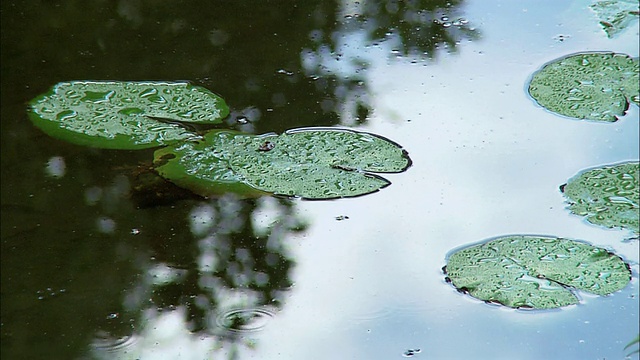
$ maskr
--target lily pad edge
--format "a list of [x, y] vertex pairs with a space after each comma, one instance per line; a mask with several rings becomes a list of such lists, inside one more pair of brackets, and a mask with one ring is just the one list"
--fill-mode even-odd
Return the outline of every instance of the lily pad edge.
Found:
[[634, 57], [628, 54], [615, 52], [610, 50], [592, 50], [588, 51], [581, 51], [568, 54], [550, 60], [544, 63], [540, 66], [532, 73], [528, 77], [524, 84], [524, 91], [526, 95], [537, 107], [542, 108], [545, 112], [567, 119], [575, 121], [583, 121], [597, 123], [613, 123], [618, 121], [622, 118], [628, 117], [630, 104], [634, 104], [640, 107], [640, 103], [635, 102], [625, 96], [627, 105], [624, 110], [624, 114], [620, 116], [615, 115], [615, 120], [611, 121], [607, 121], [592, 119], [571, 117], [551, 110], [542, 105], [538, 100], [531, 95], [530, 88], [532, 81], [536, 75], [542, 71], [548, 66], [574, 56], [583, 55], [593, 55], [597, 54], [601, 55], [605, 55], [609, 54], [614, 55], [624, 55], [631, 59], [635, 59], [640, 60], [640, 57]]
[[[560, 311], [564, 308], [572, 306], [580, 306], [584, 305], [582, 301], [582, 293], [590, 297], [603, 297], [610, 296], [623, 290], [628, 287], [632, 279], [638, 275], [631, 269], [630, 262], [622, 256], [618, 254], [608, 247], [597, 246], [585, 240], [565, 237], [561, 237], [556, 235], [541, 234], [517, 233], [515, 234], [508, 234], [495, 236], [471, 243], [461, 245], [449, 250], [445, 256], [445, 265], [442, 266], [441, 271], [444, 276], [444, 282], [451, 286], [458, 293], [463, 295], [471, 301], [483, 303], [487, 305], [500, 307], [502, 309], [508, 309], [516, 311], [525, 311], [527, 312], [534, 311], [538, 312], [543, 311]], [[555, 283], [563, 287], [573, 294], [577, 300], [575, 304], [552, 308], [512, 307], [501, 303], [497, 301], [483, 300], [470, 295], [466, 289], [456, 287], [447, 272], [447, 265], [451, 256], [465, 249], [483, 245], [495, 240], [503, 239], [510, 237], [530, 237], [545, 238], [561, 240], [567, 240], [579, 243], [603, 250], [609, 254], [616, 256], [625, 264], [630, 276], [630, 280], [625, 287], [612, 293], [605, 295], [592, 294], [587, 291], [563, 284], [547, 278], [544, 279]]]
[[[206, 141], [211, 136], [222, 133], [227, 133], [233, 136], [242, 136], [253, 137], [257, 139], [275, 137], [288, 134], [302, 133], [308, 131], [319, 132], [323, 131], [334, 132], [340, 132], [371, 136], [391, 144], [401, 150], [401, 158], [407, 162], [402, 169], [383, 171], [363, 170], [343, 168], [336, 168], [337, 171], [352, 172], [358, 172], [367, 177], [374, 178], [384, 184], [371, 191], [354, 195], [342, 195], [327, 197], [306, 197], [302, 195], [292, 195], [266, 191], [244, 181], [239, 173], [236, 181], [214, 181], [210, 184], [206, 184], [190, 176], [182, 176], [173, 179], [161, 173], [175, 172], [178, 167], [182, 173], [185, 168], [177, 161], [172, 161], [174, 155], [173, 150], [177, 143], [154, 151], [154, 167], [159, 175], [178, 186], [187, 189], [201, 196], [208, 197], [216, 197], [228, 192], [234, 193], [242, 198], [251, 198], [263, 196], [273, 196], [282, 198], [297, 199], [309, 201], [318, 201], [354, 198], [374, 193], [391, 185], [391, 181], [377, 174], [387, 174], [402, 173], [412, 166], [412, 160], [409, 156], [408, 151], [398, 143], [378, 134], [341, 127], [320, 127], [303, 127], [290, 129], [279, 134], [272, 132], [261, 134], [252, 134], [230, 129], [214, 129], [202, 134], [202, 139], [198, 139], [192, 142], [199, 143]], [[172, 155], [167, 161], [163, 161], [163, 157]], [[162, 166], [168, 167], [161, 171]], [[190, 142], [186, 140], [183, 144]]]

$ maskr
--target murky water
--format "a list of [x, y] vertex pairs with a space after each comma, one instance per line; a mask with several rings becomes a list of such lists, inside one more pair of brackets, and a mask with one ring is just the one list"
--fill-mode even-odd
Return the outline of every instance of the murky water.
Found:
[[[563, 118], [541, 109], [526, 94], [526, 82], [543, 64], [568, 54], [586, 51], [612, 51], [638, 56], [638, 24], [609, 40], [585, 1], [425, 1], [411, 2], [243, 1], [173, 2], [72, 0], [60, 4], [2, 1], [2, 273], [2, 359], [30, 359], [301, 359], [620, 359], [631, 351], [622, 348], [638, 334], [638, 241], [623, 241], [631, 235], [623, 230], [604, 230], [570, 214], [558, 187], [586, 168], [638, 159], [639, 111], [635, 105], [618, 122], [605, 124]], [[404, 146], [414, 163], [405, 173], [385, 175], [393, 184], [369, 196], [331, 201], [305, 201], [271, 198], [240, 200], [231, 196], [208, 200], [144, 185], [153, 150], [129, 151], [101, 150], [72, 145], [44, 135], [28, 121], [25, 103], [58, 82], [70, 80], [189, 80], [221, 95], [233, 110], [224, 126], [252, 133], [280, 132], [296, 127], [337, 125], [379, 134]], [[446, 283], [441, 269], [451, 251], [486, 239], [509, 234], [543, 234], [584, 240], [616, 252], [632, 265], [633, 279], [626, 288], [606, 298], [580, 293], [581, 304], [554, 311], [511, 310], [472, 299]]]

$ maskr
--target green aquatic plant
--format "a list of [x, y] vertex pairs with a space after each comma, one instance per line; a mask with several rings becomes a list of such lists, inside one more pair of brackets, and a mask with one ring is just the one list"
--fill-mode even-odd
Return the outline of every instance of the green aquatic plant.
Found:
[[186, 82], [127, 82], [105, 81], [73, 81], [58, 83], [47, 92], [30, 101], [29, 116], [33, 123], [49, 135], [69, 142], [87, 146], [116, 149], [137, 149], [155, 147], [199, 137], [189, 128], [190, 124], [218, 124], [230, 112], [223, 99], [204, 88], [192, 85]]
[[202, 141], [178, 144], [157, 150], [155, 154], [156, 171], [162, 176], [178, 185], [206, 197], [228, 191], [247, 196], [270, 194], [300, 197], [310, 199], [325, 199], [356, 196], [371, 193], [389, 185], [389, 181], [373, 173], [395, 173], [404, 171], [411, 163], [406, 151], [396, 144], [379, 136], [350, 130], [327, 128], [306, 128], [290, 130], [282, 134], [249, 135], [233, 131], [212, 131], [206, 134]]
[[597, 1], [588, 7], [596, 14], [599, 20], [599, 23], [609, 38], [612, 38], [623, 31], [636, 21], [637, 23], [640, 12], [640, 2], [637, 0], [604, 0], [600, 1]]
[[[372, 173], [391, 173], [404, 171], [411, 163], [407, 153], [399, 145], [379, 136], [345, 129], [313, 128], [290, 130], [281, 135], [269, 134], [259, 136], [227, 130], [212, 130], [203, 134], [195, 129], [194, 124], [216, 124], [230, 112], [222, 99], [206, 89], [183, 82], [135, 82], [75, 81], [58, 83], [48, 92], [37, 97], [30, 102], [29, 115], [34, 124], [50, 135], [73, 143], [95, 147], [117, 149], [138, 149], [170, 145], [155, 152], [155, 171], [167, 180], [198, 195], [209, 196], [231, 192], [248, 197], [272, 194], [315, 199], [350, 197], [371, 193], [389, 185], [389, 181]], [[140, 194], [150, 193], [143, 188], [135, 187]], [[155, 187], [159, 182], [155, 179], [149, 183]]]
[[543, 107], [552, 112], [572, 118], [611, 122], [615, 121], [626, 113], [630, 103], [640, 104], [639, 65], [638, 58], [632, 58], [627, 55], [607, 52], [608, 53], [581, 53], [572, 55], [555, 60], [545, 65], [531, 77], [528, 89], [529, 93], [534, 100]]
[[580, 290], [599, 295], [607, 295], [622, 289], [628, 284], [631, 278], [630, 268], [620, 257], [605, 250], [582, 242], [561, 238], [525, 235], [512, 235], [498, 238], [459, 250], [450, 255], [447, 264], [443, 269], [447, 278], [458, 290], [481, 300], [515, 308], [550, 309], [579, 303], [579, 301], [573, 290]]
[[593, 224], [610, 228], [625, 228], [633, 231], [637, 234], [640, 233], [640, 162], [629, 162], [620, 164], [601, 167], [584, 171], [572, 178], [565, 184], [559, 187], [569, 203], [569, 210], [573, 213], [581, 216], [585, 216], [587, 221]]

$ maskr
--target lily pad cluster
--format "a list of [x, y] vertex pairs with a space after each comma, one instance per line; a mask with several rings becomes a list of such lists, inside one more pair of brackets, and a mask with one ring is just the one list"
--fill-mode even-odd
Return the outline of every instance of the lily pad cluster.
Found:
[[640, 162], [628, 162], [584, 171], [560, 187], [569, 204], [569, 210], [573, 213], [585, 217], [590, 223], [609, 228], [626, 228], [640, 234]]
[[[452, 253], [444, 269], [447, 279], [460, 291], [482, 300], [516, 308], [550, 309], [578, 303], [575, 289], [601, 295], [606, 295], [624, 288], [630, 281], [631, 273], [627, 264], [619, 257], [605, 250], [574, 240], [526, 235], [516, 235], [499, 238]], [[572, 118], [611, 122], [624, 115], [631, 103], [640, 104], [639, 60], [626, 55], [610, 53], [580, 53], [561, 58], [546, 65], [532, 76], [528, 89], [532, 98], [549, 111]], [[628, 162], [585, 171], [559, 187], [567, 199], [570, 212], [585, 217], [591, 223], [609, 228], [625, 228], [640, 234], [640, 193], [639, 189], [640, 171], [638, 162]], [[600, 1], [598, 6], [609, 6]]]
[[221, 123], [229, 110], [223, 99], [206, 89], [183, 82], [124, 82], [74, 81], [58, 83], [48, 92], [37, 97], [30, 102], [29, 116], [33, 123], [49, 135], [77, 144], [109, 149], [137, 149], [165, 146], [155, 152], [156, 171], [166, 179], [199, 195], [208, 196], [231, 192], [246, 196], [273, 194], [314, 199], [326, 199], [356, 196], [371, 193], [389, 185], [389, 181], [372, 173], [392, 173], [405, 171], [412, 164], [408, 154], [397, 144], [380, 136], [343, 129], [325, 128], [292, 129], [279, 136], [275, 134], [254, 135], [219, 129], [201, 133], [193, 125]]
[[251, 135], [230, 131], [214, 131], [207, 133], [202, 141], [185, 143], [157, 150], [155, 154], [157, 170], [164, 178], [206, 197], [231, 188], [238, 193], [252, 193], [259, 192], [290, 196], [297, 196], [309, 199], [324, 199], [356, 196], [370, 193], [387, 186], [391, 182], [371, 172], [395, 173], [404, 171], [411, 163], [406, 151], [393, 142], [375, 135], [348, 130], [309, 128], [290, 130], [282, 134]]
[[595, 52], [597, 53], [579, 53], [555, 60], [547, 64], [534, 74], [530, 82], [528, 90], [532, 98], [543, 107], [552, 112], [572, 118], [610, 122], [614, 122], [627, 111], [630, 103], [640, 104], [639, 63], [638, 58], [632, 58], [624, 54]]
[[[631, 275], [629, 267], [620, 257], [603, 249], [579, 241], [560, 238], [528, 235], [513, 235], [498, 238], [454, 252], [443, 269], [447, 280], [459, 290], [481, 300], [515, 308], [549, 309], [575, 304], [579, 302], [575, 289], [599, 295], [606, 295], [622, 289], [629, 283]], [[639, 234], [640, 204], [640, 163], [635, 161], [586, 170], [559, 187], [568, 200], [570, 212], [585, 217], [591, 223], [609, 228], [627, 228]]]
[[519, 235], [502, 237], [454, 252], [449, 258], [444, 270], [448, 280], [459, 290], [483, 301], [501, 304], [513, 308], [551, 309], [574, 304], [580, 302], [574, 291], [579, 290], [599, 295], [606, 295], [622, 289], [628, 284], [631, 278], [630, 268], [620, 257], [605, 250], [579, 241], [551, 237]]

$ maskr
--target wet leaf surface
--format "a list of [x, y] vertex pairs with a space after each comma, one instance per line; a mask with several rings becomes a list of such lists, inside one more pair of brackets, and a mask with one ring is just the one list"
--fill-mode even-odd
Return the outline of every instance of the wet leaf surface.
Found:
[[638, 161], [602, 167], [585, 171], [570, 179], [567, 184], [560, 187], [569, 204], [569, 210], [573, 213], [585, 217], [590, 223], [610, 228], [624, 228], [633, 230], [637, 235], [640, 231], [640, 191], [639, 187], [640, 175], [640, 165]]
[[631, 272], [628, 266], [620, 257], [605, 250], [579, 241], [549, 237], [521, 235], [503, 237], [459, 250], [451, 255], [445, 268], [447, 278], [457, 289], [478, 299], [514, 308], [550, 309], [575, 304], [580, 302], [572, 289], [576, 289], [599, 295], [606, 295], [624, 288], [631, 279]]
[[378, 190], [390, 184], [388, 180], [372, 173], [394, 173], [404, 171], [411, 163], [406, 151], [392, 141], [370, 134], [347, 130], [323, 128], [307, 128], [288, 131], [281, 135], [269, 134], [256, 136], [230, 131], [212, 131], [200, 142], [189, 142], [155, 151], [156, 170], [165, 178], [200, 195], [209, 196], [229, 191], [248, 196], [271, 194], [300, 197], [310, 199], [326, 199], [364, 195]]
[[77, 144], [102, 148], [125, 149], [139, 149], [169, 144], [178, 141], [198, 138], [189, 127], [188, 123], [215, 124], [228, 114], [228, 108], [222, 99], [206, 89], [183, 82], [143, 82], [73, 81], [58, 83], [47, 92], [30, 101], [29, 116], [34, 124], [51, 136]]
[[639, 104], [639, 65], [638, 58], [632, 58], [624, 54], [608, 53], [579, 53], [555, 60], [547, 64], [540, 70], [533, 75], [529, 85], [529, 93], [536, 102], [549, 111], [572, 118], [611, 122], [615, 121], [626, 113], [630, 103]]

